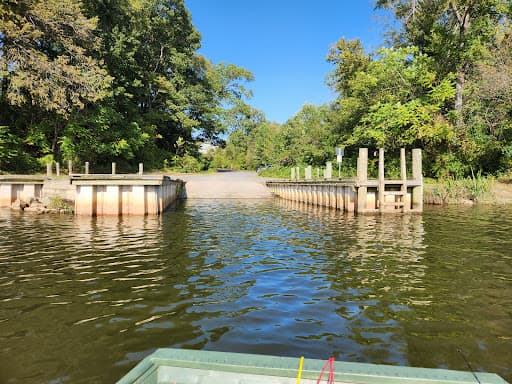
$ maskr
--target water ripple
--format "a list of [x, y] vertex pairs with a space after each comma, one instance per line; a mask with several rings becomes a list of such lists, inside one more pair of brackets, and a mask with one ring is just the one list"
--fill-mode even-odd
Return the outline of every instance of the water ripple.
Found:
[[[0, 210], [0, 360], [9, 367], [6, 382], [49, 383], [64, 378], [70, 381], [114, 382], [136, 362], [158, 347], [178, 347], [323, 358], [331, 355], [344, 360], [461, 369], [467, 368], [456, 349], [464, 349], [475, 369], [493, 371], [511, 379], [512, 323], [512, 238], [508, 235], [512, 224], [511, 208], [463, 208], [429, 209], [421, 216], [352, 216], [284, 201], [200, 201], [189, 201], [163, 217], [87, 218], [64, 216], [31, 216]], [[24, 369], [33, 366], [32, 374]]]

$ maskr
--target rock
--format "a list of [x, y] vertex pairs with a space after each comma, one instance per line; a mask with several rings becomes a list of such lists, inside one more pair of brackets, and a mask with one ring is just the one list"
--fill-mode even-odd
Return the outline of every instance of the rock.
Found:
[[36, 197], [31, 196], [29, 197], [24, 198], [24, 200], [29, 206], [33, 204], [36, 201], [38, 201]]
[[24, 209], [25, 212], [37, 213], [41, 213], [41, 211], [42, 211], [40, 207], [33, 206], [29, 206]]
[[16, 199], [11, 205], [11, 209], [18, 210], [22, 210], [26, 209], [29, 205], [24, 201], [19, 199]]
[[40, 201], [36, 199], [35, 200], [34, 199], [30, 205], [30, 207], [38, 208], [42, 209], [45, 208], [45, 205]]

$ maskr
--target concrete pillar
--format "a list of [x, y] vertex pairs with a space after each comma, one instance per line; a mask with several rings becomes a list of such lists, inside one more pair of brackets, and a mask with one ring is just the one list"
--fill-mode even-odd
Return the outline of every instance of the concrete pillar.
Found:
[[421, 183], [421, 186], [413, 187], [412, 192], [412, 209], [419, 211], [423, 211], [423, 187], [422, 164], [422, 154], [421, 149], [412, 149], [412, 167], [413, 179]]
[[116, 163], [114, 162], [113, 161], [111, 165], [112, 175], [115, 175], [116, 173]]
[[343, 185], [340, 185], [336, 186], [336, 208], [342, 211], [342, 212], [345, 211], [345, 189], [346, 187], [341, 186]]
[[326, 165], [324, 173], [324, 179], [331, 179], [332, 177], [332, 162], [327, 162]]
[[300, 167], [296, 167], [296, 179], [299, 180], [300, 178]]
[[130, 201], [129, 214], [134, 215], [146, 215], [145, 189], [145, 185], [134, 185], [131, 192]]
[[96, 214], [96, 204], [95, 187], [91, 185], [78, 185], [77, 188], [75, 200], [75, 214], [80, 215], [92, 216]]
[[357, 161], [357, 177], [359, 186], [357, 189], [357, 213], [365, 213], [368, 204], [367, 199], [367, 188], [368, 154], [368, 148], [359, 148], [359, 155]]
[[356, 208], [356, 193], [350, 186], [346, 186], [348, 187], [345, 187], [345, 200], [344, 198], [345, 211], [350, 212], [355, 212]]
[[85, 174], [89, 174], [89, 162], [85, 162]]
[[162, 184], [162, 185], [157, 187], [158, 193], [158, 212], [161, 213], [166, 209], [169, 203], [168, 199], [169, 197], [170, 189], [170, 185], [166, 184]]
[[48, 177], [51, 177], [52, 175], [52, 165], [51, 163], [47, 163], [46, 166], [46, 172]]
[[117, 216], [121, 214], [121, 209], [122, 205], [120, 189], [119, 185], [107, 185], [105, 190], [103, 194], [102, 215]]
[[366, 183], [368, 178], [367, 179], [368, 167], [368, 149], [366, 148], [359, 148], [359, 153], [357, 161], [357, 178], [360, 183]]
[[23, 184], [22, 190], [19, 197], [20, 197], [20, 199], [28, 202], [29, 199], [36, 196], [35, 185], [33, 184]]
[[158, 204], [159, 196], [157, 186], [146, 186], [145, 188], [145, 192], [146, 206], [145, 213], [149, 215], [157, 215], [159, 212], [159, 202]]
[[336, 208], [336, 198], [335, 191], [336, 187], [334, 185], [330, 185], [329, 188], [329, 207], [334, 208]]
[[312, 204], [316, 206], [319, 205], [319, 186], [317, 185], [312, 185]]
[[376, 203], [377, 199], [377, 191], [375, 190], [368, 191], [367, 189], [367, 198], [366, 203], [367, 201], [366, 209], [371, 212], [371, 211], [375, 211], [376, 207], [377, 207]]
[[295, 169], [293, 166], [291, 169], [291, 180], [294, 180], [295, 178]]
[[4, 183], [0, 184], [0, 207], [10, 207], [12, 203], [15, 199], [13, 197], [12, 188], [12, 184], [2, 184]]
[[379, 152], [378, 175], [378, 193], [379, 209], [381, 212], [384, 211], [385, 207], [384, 202], [385, 202], [384, 197], [385, 183], [384, 164], [384, 150], [383, 148], [379, 148]]
[[73, 172], [72, 167], [72, 160], [68, 160], [68, 173], [70, 176]]
[[409, 210], [411, 208], [410, 207], [407, 202], [407, 178], [406, 157], [405, 148], [401, 148], [400, 153], [400, 170], [402, 183], [401, 188], [401, 194], [402, 192], [401, 200], [404, 204], [402, 209], [404, 212]]
[[56, 176], [60, 176], [60, 163], [58, 162], [56, 162]]
[[307, 166], [305, 170], [305, 179], [307, 180], [311, 180], [312, 178], [312, 168], [311, 166]]
[[139, 163], [139, 172], [138, 170], [139, 175], [143, 175], [143, 163]]

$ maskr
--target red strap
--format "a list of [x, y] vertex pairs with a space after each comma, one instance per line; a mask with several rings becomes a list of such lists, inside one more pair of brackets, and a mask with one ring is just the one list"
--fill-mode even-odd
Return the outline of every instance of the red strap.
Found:
[[320, 382], [323, 376], [324, 371], [326, 370], [327, 366], [329, 366], [329, 374], [327, 384], [335, 384], [334, 377], [334, 369], [333, 365], [334, 361], [334, 357], [330, 357], [326, 362], [324, 366], [321, 371], [319, 378], [317, 380], [317, 384], [320, 384]]

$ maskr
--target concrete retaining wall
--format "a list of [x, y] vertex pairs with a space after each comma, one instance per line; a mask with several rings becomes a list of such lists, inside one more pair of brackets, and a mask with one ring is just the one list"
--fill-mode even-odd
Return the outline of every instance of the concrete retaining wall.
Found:
[[115, 175], [73, 175], [71, 179], [72, 184], [76, 186], [75, 205], [75, 214], [79, 215], [98, 216], [143, 215], [157, 215], [163, 213], [180, 195], [183, 185], [182, 180], [172, 180], [166, 176]]

